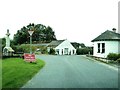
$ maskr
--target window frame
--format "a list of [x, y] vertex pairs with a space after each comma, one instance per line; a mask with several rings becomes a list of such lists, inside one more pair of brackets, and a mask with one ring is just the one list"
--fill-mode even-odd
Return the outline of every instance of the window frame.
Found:
[[101, 43], [102, 45], [102, 52], [100, 53], [105, 53], [105, 43]]
[[97, 43], [97, 53], [100, 53], [100, 43]]

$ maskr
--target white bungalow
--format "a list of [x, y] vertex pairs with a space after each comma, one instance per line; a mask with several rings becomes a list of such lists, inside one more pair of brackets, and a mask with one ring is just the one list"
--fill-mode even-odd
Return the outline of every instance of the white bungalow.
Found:
[[109, 53], [118, 53], [116, 54], [120, 53], [120, 34], [118, 33], [116, 33], [116, 29], [114, 27], [113, 31], [110, 31], [108, 30], [103, 33], [91, 41], [95, 44], [94, 45], [93, 56], [99, 57], [106, 58]]
[[51, 48], [55, 49], [55, 53], [58, 55], [75, 55], [76, 54], [76, 50], [68, 40], [55, 40], [57, 41], [52, 41], [48, 46], [48, 52], [50, 48]]

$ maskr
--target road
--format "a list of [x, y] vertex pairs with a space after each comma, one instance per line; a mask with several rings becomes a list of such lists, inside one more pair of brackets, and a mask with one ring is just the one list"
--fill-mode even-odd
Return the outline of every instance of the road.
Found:
[[21, 88], [117, 88], [118, 86], [118, 71], [115, 70], [105, 65], [103, 65], [99, 62], [96, 62], [92, 60], [87, 59], [85, 56], [74, 56], [76, 55], [70, 56], [66, 56], [42, 55], [38, 55], [40, 56], [36, 56], [36, 58], [39, 58], [45, 61], [46, 63], [45, 67], [41, 70], [24, 86]]

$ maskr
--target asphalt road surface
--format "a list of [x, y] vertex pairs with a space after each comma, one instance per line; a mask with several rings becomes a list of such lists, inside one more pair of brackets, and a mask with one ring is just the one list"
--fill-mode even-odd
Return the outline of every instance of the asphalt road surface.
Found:
[[90, 60], [88, 59], [84, 56], [74, 56], [76, 55], [70, 56], [66, 56], [42, 55], [37, 56], [35, 57], [44, 60], [46, 63], [45, 67], [41, 70], [28, 82], [21, 88], [117, 88], [118, 86], [118, 71], [113, 68], [109, 68], [109, 66], [104, 65], [99, 62], [95, 62], [94, 60]]

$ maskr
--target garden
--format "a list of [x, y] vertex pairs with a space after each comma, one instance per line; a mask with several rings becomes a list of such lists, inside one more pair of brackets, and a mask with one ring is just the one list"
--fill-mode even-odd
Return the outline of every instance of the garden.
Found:
[[109, 64], [110, 65], [114, 65], [112, 66], [118, 67], [120, 64], [120, 54], [113, 53], [109, 53], [106, 58], [96, 57], [92, 55], [86, 55], [86, 56], [98, 61]]

